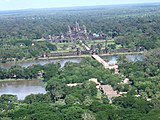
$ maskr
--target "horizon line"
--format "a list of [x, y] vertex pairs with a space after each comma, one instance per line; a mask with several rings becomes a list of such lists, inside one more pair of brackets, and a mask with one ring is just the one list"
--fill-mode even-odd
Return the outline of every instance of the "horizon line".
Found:
[[21, 8], [23, 9], [19, 8], [21, 9], [16, 9], [4, 10], [0, 10], [0, 12], [15, 11], [20, 11], [31, 10], [46, 9], [62, 9], [60, 10], [65, 9], [63, 10], [68, 9], [72, 9], [84, 7], [85, 8], [90, 7], [94, 7], [109, 6], [116, 6], [131, 5], [142, 5], [142, 4], [146, 5], [144, 4], [148, 5], [146, 4], [159, 5], [160, 3], [160, 2], [149, 2], [147, 3], [129, 3], [123, 4], [125, 3], [121, 4], [115, 4], [101, 5], [89, 5], [83, 6], [85, 5], [79, 6], [72, 6], [62, 7], [64, 6], [60, 7], [62, 6], [54, 7], [46, 7], [42, 8], [44, 7], [30, 8], [23, 8], [25, 9]]

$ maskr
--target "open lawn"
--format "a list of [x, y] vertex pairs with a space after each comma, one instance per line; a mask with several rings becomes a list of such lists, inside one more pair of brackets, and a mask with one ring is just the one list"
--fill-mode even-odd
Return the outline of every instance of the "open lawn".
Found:
[[53, 44], [57, 46], [57, 50], [56, 53], [57, 51], [66, 52], [75, 51], [77, 47], [78, 46], [74, 43], [55, 43], [57, 44]]

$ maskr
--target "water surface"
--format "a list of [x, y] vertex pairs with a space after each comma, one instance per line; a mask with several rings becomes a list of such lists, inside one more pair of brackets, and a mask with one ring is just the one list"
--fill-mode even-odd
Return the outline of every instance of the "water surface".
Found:
[[[42, 81], [37, 81], [39, 80], [31, 81], [26, 80], [22, 81], [16, 81], [0, 82], [0, 95], [5, 94], [10, 94], [17, 95], [18, 97], [18, 99], [24, 99], [27, 95], [34, 94], [42, 93], [46, 93], [45, 88], [43, 85]], [[6, 63], [1, 65], [0, 67], [5, 68], [10, 68], [12, 66], [16, 65], [16, 64], [21, 66], [23, 67], [27, 67], [29, 66], [38, 64], [43, 65], [50, 63], [54, 63], [59, 62], [61, 65], [61, 67], [64, 67], [65, 63], [68, 62], [74, 62], [78, 63], [83, 59], [78, 59], [78, 58], [76, 59], [69, 59], [51, 60], [38, 60], [23, 62], [18, 63], [12, 62]], [[105, 60], [109, 62], [109, 64], [113, 64], [117, 63], [119, 56], [106, 56], [108, 57], [103, 57]], [[126, 55], [126, 58], [131, 61], [136, 61], [141, 60], [143, 59], [143, 55]]]
[[[130, 61], [136, 62], [137, 61], [142, 61], [143, 59], [143, 55], [138, 54], [136, 55], [126, 55], [127, 60]], [[117, 55], [113, 56], [106, 56], [102, 58], [105, 59], [107, 61], [108, 61], [109, 64], [116, 64], [117, 63], [120, 56]]]
[[15, 81], [6, 81], [8, 82], [4, 81], [0, 82], [0, 95], [4, 94], [8, 94], [17, 95], [18, 99], [23, 100], [27, 95], [34, 94], [42, 93], [46, 93], [45, 88], [42, 81], [38, 80], [19, 80]]
[[[38, 60], [28, 61], [20, 62], [18, 63], [14, 62], [0, 63], [0, 67], [3, 68], [10, 68], [10, 67], [15, 65], [19, 65], [23, 67], [27, 67], [33, 65], [38, 65], [36, 64], [43, 65], [51, 63], [55, 63], [59, 62], [61, 65], [61, 67], [64, 67], [65, 63], [68, 62], [73, 62], [78, 63], [83, 59], [79, 58], [75, 58], [73, 59], [65, 59], [49, 60]], [[119, 57], [118, 55], [116, 56], [109, 56], [103, 57], [105, 60], [109, 62], [109, 64], [113, 64], [117, 63]], [[143, 59], [143, 55], [136, 54], [138, 55], [126, 55], [126, 58], [131, 61], [136, 61], [141, 60]]]
[[57, 60], [59, 59], [55, 60], [36, 60], [30, 61], [18, 62], [20, 63], [13, 62], [1, 63], [0, 66], [2, 68], [7, 68], [5, 69], [12, 67], [10, 66], [18, 65], [23, 67], [27, 67], [33, 65], [39, 65], [37, 64], [42, 65], [43, 65], [51, 63], [55, 63], [59, 62], [61, 65], [61, 67], [64, 67], [65, 63], [68, 62], [73, 62], [78, 63], [82, 60], [79, 58], [75, 59], [61, 59]]

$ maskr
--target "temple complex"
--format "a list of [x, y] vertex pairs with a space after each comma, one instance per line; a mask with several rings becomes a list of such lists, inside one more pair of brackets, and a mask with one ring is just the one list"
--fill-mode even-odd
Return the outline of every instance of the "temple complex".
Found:
[[56, 43], [71, 42], [77, 42], [79, 40], [83, 41], [90, 40], [105, 40], [106, 38], [106, 34], [102, 33], [102, 32], [97, 34], [95, 33], [91, 33], [91, 31], [88, 32], [86, 27], [85, 25], [81, 26], [80, 26], [78, 22], [76, 22], [75, 25], [71, 26], [68, 25], [68, 31], [65, 33], [59, 33], [61, 34], [57, 36], [51, 35], [49, 35], [46, 39], [50, 42]]

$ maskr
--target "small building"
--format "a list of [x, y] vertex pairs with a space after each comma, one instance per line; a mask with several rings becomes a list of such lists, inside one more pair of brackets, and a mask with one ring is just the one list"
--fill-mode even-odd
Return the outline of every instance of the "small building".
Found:
[[129, 84], [129, 78], [125, 78], [123, 82], [125, 84]]
[[99, 89], [101, 85], [100, 81], [99, 83], [98, 80], [96, 78], [93, 78], [89, 79], [89, 81], [95, 83], [96, 84], [96, 88]]
[[114, 91], [111, 85], [101, 85], [101, 88], [104, 94], [108, 96], [109, 99], [113, 99], [111, 98], [116, 97], [122, 96], [116, 92], [118, 91]]
[[100, 81], [99, 83], [98, 80], [96, 78], [92, 78], [88, 80], [91, 82], [93, 82], [97, 85], [101, 85]]

